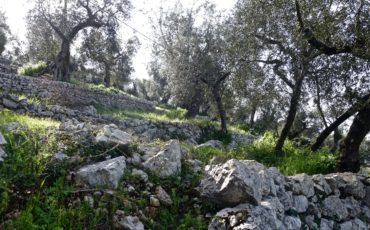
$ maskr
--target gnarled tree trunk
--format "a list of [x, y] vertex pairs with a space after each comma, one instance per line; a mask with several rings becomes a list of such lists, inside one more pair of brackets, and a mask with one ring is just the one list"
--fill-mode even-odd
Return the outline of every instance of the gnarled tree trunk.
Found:
[[187, 112], [185, 115], [187, 118], [193, 118], [198, 114], [199, 110], [200, 107], [203, 102], [203, 99], [201, 95], [197, 92], [192, 98], [191, 103], [190, 103], [186, 106]]
[[323, 130], [317, 138], [315, 142], [311, 147], [311, 150], [314, 151], [318, 150], [327, 137], [345, 121], [357, 112], [362, 109], [370, 103], [368, 101], [370, 97], [370, 94], [368, 94], [364, 96], [340, 116], [331, 124]]
[[300, 98], [301, 94], [302, 86], [304, 80], [304, 76], [302, 73], [298, 78], [294, 86], [292, 96], [290, 102], [290, 106], [286, 122], [280, 135], [275, 147], [275, 151], [278, 152], [282, 151], [283, 146], [285, 141], [289, 134], [289, 132], [293, 124], [298, 108]]
[[108, 63], [104, 63], [104, 69], [105, 73], [104, 78], [104, 83], [106, 87], [110, 87], [111, 85], [111, 80], [110, 69], [110, 65]]
[[63, 40], [61, 47], [61, 51], [58, 54], [55, 61], [54, 72], [54, 79], [60, 81], [69, 81], [70, 79], [69, 71], [70, 55], [70, 42], [67, 40]]
[[221, 126], [221, 130], [222, 134], [226, 134], [228, 132], [227, 129], [227, 123], [226, 112], [223, 105], [222, 100], [221, 93], [220, 95], [220, 90], [216, 88], [217, 89], [213, 89], [212, 92], [213, 95], [217, 105], [217, 109], [220, 116]]
[[363, 109], [356, 115], [348, 133], [347, 136], [341, 144], [340, 147], [340, 158], [337, 166], [339, 171], [343, 172], [346, 171], [354, 172], [358, 172], [360, 168], [360, 156], [359, 149], [362, 142], [365, 137], [370, 130], [370, 107]]

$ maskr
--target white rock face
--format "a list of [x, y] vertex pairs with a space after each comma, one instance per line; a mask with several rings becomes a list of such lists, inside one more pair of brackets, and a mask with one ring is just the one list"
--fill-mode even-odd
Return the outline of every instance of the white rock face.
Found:
[[121, 218], [119, 217], [115, 217], [115, 229], [122, 230], [144, 230], [144, 226], [138, 217], [134, 216], [128, 216]]
[[266, 168], [261, 164], [255, 161], [240, 161], [232, 159], [223, 164], [213, 165], [207, 165], [205, 169], [205, 175], [200, 184], [199, 189], [201, 196], [216, 203], [220, 206], [225, 207], [246, 203], [259, 204], [261, 201], [263, 195], [268, 195], [273, 184], [273, 180], [266, 171]]
[[[274, 210], [279, 208], [266, 205], [256, 206], [249, 204], [241, 204], [233, 208], [226, 208], [218, 212], [212, 220], [209, 226], [209, 230], [223, 229], [244, 230], [271, 230], [280, 229], [284, 230], [285, 228], [282, 222], [278, 218]], [[270, 205], [274, 203], [271, 201]]]
[[7, 143], [3, 135], [0, 133], [0, 146], [7, 144]]
[[6, 153], [2, 148], [3, 145], [7, 144], [6, 140], [5, 139], [1, 133], [0, 134], [0, 162], [3, 161], [4, 161], [4, 159], [7, 155]]
[[341, 173], [309, 176], [305, 174], [300, 174], [293, 176], [285, 177], [275, 168], [266, 168], [257, 162], [253, 161], [242, 161], [231, 159], [226, 161], [216, 161], [212, 164], [206, 166], [204, 176], [198, 189], [200, 193], [206, 200], [216, 204], [223, 209], [217, 213], [210, 223], [208, 229], [213, 230], [267, 230], [271, 229], [286, 230], [314, 229], [327, 230], [339, 229], [348, 230], [369, 230], [370, 209], [367, 207], [370, 199], [370, 181], [364, 176], [352, 173]]
[[131, 135], [117, 128], [117, 126], [113, 124], [109, 124], [111, 125], [106, 125], [104, 126], [102, 131], [96, 136], [95, 140], [97, 143], [111, 145], [115, 145], [126, 146], [132, 143], [133, 139]]
[[126, 170], [126, 166], [125, 157], [121, 156], [121, 157], [114, 158], [109, 160], [90, 165], [80, 168], [76, 173], [76, 179], [77, 183], [82, 184], [86, 184], [92, 187], [96, 187], [105, 186], [113, 188], [117, 188], [119, 180], [121, 179], [124, 174]]
[[162, 178], [171, 176], [176, 174], [181, 171], [181, 161], [182, 155], [179, 140], [171, 140], [166, 143], [163, 147], [160, 152], [153, 156], [147, 159], [143, 164], [144, 167], [150, 171], [158, 174]]

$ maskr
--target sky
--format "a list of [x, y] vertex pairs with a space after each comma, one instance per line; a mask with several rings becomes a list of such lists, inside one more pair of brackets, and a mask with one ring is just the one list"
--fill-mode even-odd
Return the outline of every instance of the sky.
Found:
[[[126, 26], [123, 27], [123, 32], [122, 36], [127, 38], [133, 35], [137, 36], [141, 42], [141, 46], [136, 55], [133, 61], [135, 71], [132, 77], [142, 79], [149, 78], [146, 68], [147, 64], [150, 60], [151, 56], [150, 57], [152, 42], [140, 34], [141, 33], [151, 38], [152, 30], [149, 17], [158, 11], [160, 7], [166, 8], [172, 6], [176, 3], [176, 0], [131, 0], [132, 4], [134, 8], [131, 13], [132, 17], [127, 23], [129, 25], [140, 33], [135, 32], [130, 28]], [[29, 0], [0, 0], [0, 9], [4, 11], [7, 18], [7, 22], [11, 29], [12, 34], [17, 36], [21, 41], [25, 41], [26, 24], [25, 19], [27, 12], [30, 8]], [[226, 12], [234, 6], [236, 0], [211, 0], [209, 1], [215, 3], [217, 9]], [[182, 5], [186, 7], [190, 7], [200, 1], [198, 0], [181, 0]]]

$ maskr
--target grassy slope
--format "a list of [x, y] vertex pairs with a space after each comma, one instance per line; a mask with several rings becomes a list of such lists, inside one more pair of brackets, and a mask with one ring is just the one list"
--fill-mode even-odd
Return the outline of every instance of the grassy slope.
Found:
[[[56, 142], [52, 134], [47, 131], [49, 127], [57, 126], [58, 122], [47, 119], [39, 119], [17, 114], [3, 109], [0, 113], [0, 128], [8, 142], [6, 149], [8, 156], [4, 162], [0, 162], [0, 228], [9, 229], [77, 229], [105, 227], [111, 223], [113, 214], [118, 208], [128, 213], [135, 213], [137, 208], [144, 209], [148, 206], [148, 196], [143, 193], [142, 185], [129, 175], [121, 181], [133, 185], [139, 192], [135, 195], [129, 194], [121, 188], [112, 196], [102, 196], [93, 208], [83, 201], [86, 194], [73, 193], [77, 190], [65, 180], [67, 171], [57, 167], [54, 176], [47, 174], [47, 163], [55, 148]], [[190, 152], [189, 157], [199, 159], [206, 163], [214, 156], [223, 156], [240, 159], [254, 159], [268, 166], [278, 167], [280, 171], [287, 175], [304, 172], [310, 174], [331, 172], [334, 168], [335, 156], [324, 150], [315, 154], [307, 149], [295, 147], [293, 143], [288, 141], [285, 146], [283, 154], [279, 156], [272, 152], [276, 140], [271, 133], [266, 133], [263, 138], [250, 144], [240, 146], [234, 150], [207, 148], [197, 148], [183, 144], [184, 150]], [[190, 172], [186, 162], [180, 175], [162, 181], [154, 175], [150, 175], [152, 183], [162, 185], [170, 194], [174, 204], [169, 207], [162, 207], [152, 216], [148, 214], [144, 222], [146, 226], [155, 229], [187, 229], [192, 226], [198, 229], [207, 229], [207, 221], [199, 216], [200, 212], [213, 212], [212, 207], [204, 206], [198, 208], [197, 203], [191, 198], [195, 196], [194, 189], [200, 180], [200, 176]], [[137, 116], [144, 119], [150, 119], [171, 121], [175, 119], [182, 121], [184, 111], [180, 110], [171, 111], [167, 110], [151, 114], [147, 113], [120, 110], [118, 116]], [[10, 122], [19, 122], [27, 125], [32, 132], [22, 132], [17, 138], [11, 133], [5, 133], [1, 126]], [[45, 179], [45, 174], [50, 175]]]

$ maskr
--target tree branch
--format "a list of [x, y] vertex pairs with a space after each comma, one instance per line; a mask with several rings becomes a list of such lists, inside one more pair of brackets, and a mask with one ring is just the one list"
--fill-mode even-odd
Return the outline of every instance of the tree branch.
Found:
[[45, 13], [43, 8], [40, 6], [42, 16], [43, 16], [46, 21], [58, 35], [62, 40], [66, 40], [67, 38], [59, 28], [52, 23], [52, 22]]
[[275, 64], [275, 66], [273, 68], [274, 73], [285, 83], [292, 89], [294, 88], [294, 86], [293, 82], [290, 81], [279, 69], [280, 66], [283, 65], [283, 62], [279, 60], [273, 59], [275, 60], [261, 60], [257, 59], [254, 61], [261, 62], [267, 64]]
[[[362, 44], [362, 39], [360, 39], [358, 34], [356, 34], [356, 36], [355, 43], [350, 45], [344, 45], [343, 47], [339, 47], [331, 46], [328, 45], [316, 38], [312, 31], [307, 27], [305, 25], [303, 19], [301, 10], [300, 5], [298, 0], [295, 0], [295, 2], [297, 17], [301, 32], [302, 32], [305, 38], [311, 46], [315, 48], [321, 52], [322, 53], [329, 56], [339, 54], [345, 53], [349, 53], [357, 57], [362, 58], [368, 60], [370, 60], [370, 59], [369, 55], [363, 52], [356, 52], [355, 48], [359, 48], [363, 49]], [[358, 27], [359, 21], [359, 15], [363, 6], [363, 1], [361, 1], [361, 4], [359, 9], [356, 15], [357, 22], [356, 23], [356, 27]], [[358, 29], [355, 30], [358, 31]]]
[[90, 27], [99, 28], [103, 25], [101, 23], [96, 21], [92, 18], [90, 18], [85, 21], [81, 23], [80, 23], [73, 27], [71, 31], [68, 35], [68, 41], [72, 41], [75, 36], [76, 36], [79, 31], [87, 27]]
[[281, 51], [285, 53], [286, 54], [291, 55], [292, 53], [288, 48], [284, 47], [284, 44], [283, 46], [282, 42], [275, 40], [274, 39], [259, 35], [255, 35], [255, 37], [263, 41], [273, 45], [277, 45]]

